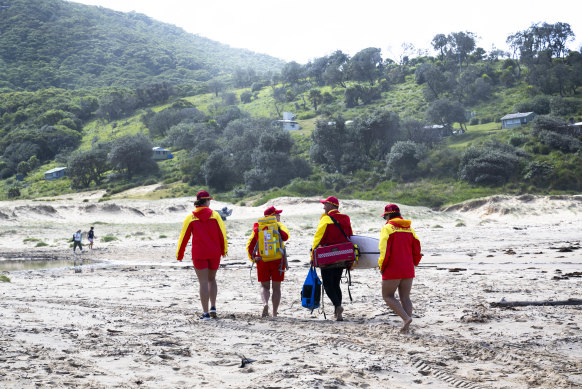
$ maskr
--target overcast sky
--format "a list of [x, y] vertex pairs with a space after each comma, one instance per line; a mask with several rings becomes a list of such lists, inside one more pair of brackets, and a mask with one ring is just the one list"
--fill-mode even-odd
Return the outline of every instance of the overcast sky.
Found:
[[267, 0], [75, 0], [75, 2], [100, 6], [124, 12], [134, 11], [145, 14], [157, 20], [176, 25], [191, 33], [197, 34], [236, 48], [243, 48], [273, 56], [284, 60], [305, 63], [311, 59], [327, 55], [339, 49], [351, 56], [368, 46], [380, 48], [384, 57], [398, 60], [402, 52], [402, 43], [410, 43], [417, 49], [427, 50], [433, 54], [430, 42], [436, 34], [463, 31], [470, 31], [477, 35], [477, 45], [489, 52], [494, 44], [496, 48], [507, 50], [505, 40], [508, 35], [524, 30], [538, 22], [554, 23], [559, 22], [569, 23], [577, 39], [569, 44], [570, 48], [579, 50], [582, 45], [582, 0], [491, 0], [487, 1], [437, 0], [398, 1], [390, 0], [297, 0], [289, 1]]

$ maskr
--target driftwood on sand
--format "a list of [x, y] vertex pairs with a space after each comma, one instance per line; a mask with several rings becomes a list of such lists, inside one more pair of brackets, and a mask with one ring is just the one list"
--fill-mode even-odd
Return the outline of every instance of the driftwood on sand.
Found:
[[551, 306], [574, 305], [582, 305], [582, 299], [576, 299], [570, 298], [572, 299], [565, 300], [551, 301], [547, 300], [543, 301], [505, 301], [489, 303], [491, 307], [505, 307], [528, 306]]

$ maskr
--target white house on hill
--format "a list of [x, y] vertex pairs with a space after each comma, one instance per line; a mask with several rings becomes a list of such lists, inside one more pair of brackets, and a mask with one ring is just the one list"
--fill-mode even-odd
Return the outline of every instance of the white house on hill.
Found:
[[535, 112], [519, 113], [520, 112], [506, 115], [500, 119], [502, 124], [502, 129], [508, 129], [512, 128], [519, 127], [524, 124], [531, 122], [535, 116]]
[[277, 120], [276, 123], [282, 127], [282, 129], [290, 131], [302, 129], [301, 128], [296, 120], [295, 122], [296, 116], [289, 112], [283, 112], [283, 119], [281, 120]]

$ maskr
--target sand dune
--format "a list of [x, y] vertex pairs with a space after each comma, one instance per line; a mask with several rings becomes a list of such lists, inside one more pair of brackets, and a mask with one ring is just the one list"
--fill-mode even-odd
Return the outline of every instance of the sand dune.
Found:
[[[213, 201], [212, 208], [232, 207], [233, 213], [226, 223], [230, 248], [218, 276], [218, 321], [198, 322], [197, 282], [190, 262], [175, 262], [175, 246], [183, 218], [193, 209], [191, 197], [155, 201], [115, 199], [99, 203], [99, 191], [40, 201], [0, 202], [0, 266], [10, 260], [73, 259], [69, 236], [94, 224], [97, 236], [96, 249], [83, 255], [83, 259], [101, 261], [77, 267], [3, 272], [12, 282], [0, 282], [0, 387], [159, 388], [219, 387], [236, 388], [390, 387], [487, 388], [569, 388], [582, 386], [582, 312], [580, 306], [523, 306], [503, 309], [490, 306], [499, 301], [558, 301], [580, 297], [581, 279], [582, 196], [497, 196], [465, 202], [437, 211], [422, 207], [401, 206], [403, 216], [411, 219], [422, 243], [424, 256], [413, 287], [414, 319], [410, 335], [398, 334], [399, 319], [389, 312], [380, 296], [380, 276], [374, 269], [354, 270], [351, 303], [344, 283], [345, 322], [335, 322], [301, 307], [298, 295], [307, 271], [308, 251], [322, 207], [317, 198], [278, 198], [261, 207], [245, 207]], [[255, 269], [251, 274], [244, 249], [252, 224], [270, 204], [283, 209], [282, 220], [292, 231], [288, 246], [290, 267], [285, 280], [279, 319], [260, 319], [261, 305]], [[379, 216], [385, 203], [342, 199], [341, 210], [351, 216], [355, 233], [378, 237], [383, 222]], [[331, 316], [330, 300], [324, 299], [326, 313]]]

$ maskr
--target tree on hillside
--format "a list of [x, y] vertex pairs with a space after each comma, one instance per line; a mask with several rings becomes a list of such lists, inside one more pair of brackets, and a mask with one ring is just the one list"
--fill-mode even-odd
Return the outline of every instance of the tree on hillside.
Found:
[[459, 32], [453, 33], [449, 36], [449, 39], [452, 51], [458, 60], [459, 66], [459, 71], [462, 71], [462, 66], [463, 60], [468, 67], [468, 57], [475, 48], [475, 34], [471, 32]]
[[430, 104], [426, 112], [427, 117], [431, 122], [442, 125], [446, 127], [451, 128], [453, 124], [457, 122], [460, 124], [461, 128], [466, 127], [465, 123], [466, 119], [464, 106], [460, 102], [448, 100], [443, 98], [435, 101]]
[[303, 69], [301, 65], [294, 61], [285, 64], [281, 72], [281, 77], [284, 82], [290, 85], [295, 84], [299, 82], [299, 80], [303, 78]]
[[153, 144], [142, 134], [137, 134], [132, 136], [125, 136], [117, 139], [112, 142], [111, 150], [108, 156], [108, 161], [114, 169], [125, 172], [130, 178], [136, 173], [146, 173], [158, 171], [158, 166], [152, 158], [152, 153]]
[[316, 58], [312, 61], [309, 61], [305, 68], [307, 75], [319, 85], [324, 85], [325, 81], [324, 80], [324, 74], [329, 62], [329, 57], [325, 56], [324, 57]]
[[438, 34], [436, 35], [435, 35], [431, 43], [435, 51], [439, 52], [439, 58], [440, 60], [444, 60], [446, 58], [445, 55], [449, 44], [449, 40], [445, 34]]
[[225, 86], [224, 83], [219, 80], [215, 79], [213, 79], [207, 82], [208, 88], [211, 92], [215, 94], [215, 97], [218, 97], [220, 92], [224, 90]]
[[233, 175], [232, 170], [233, 160], [220, 149], [214, 151], [209, 155], [204, 164], [202, 169], [206, 185], [217, 190], [227, 190], [231, 188], [233, 184]]
[[428, 148], [425, 144], [417, 143], [410, 141], [397, 141], [391, 148], [389, 153], [386, 158], [387, 167], [392, 177], [403, 179], [409, 179], [415, 177], [418, 164], [426, 155], [428, 152]]
[[385, 156], [395, 142], [402, 139], [402, 135], [400, 129], [400, 121], [398, 115], [389, 111], [379, 109], [369, 114], [355, 119], [353, 125], [353, 130], [356, 137], [360, 139], [361, 147], [361, 151], [369, 160], [376, 161], [383, 160]]
[[78, 150], [69, 156], [67, 163], [67, 174], [71, 180], [72, 188], [86, 188], [93, 182], [98, 185], [101, 184], [105, 172], [109, 170], [110, 168], [107, 162], [107, 151], [105, 148], [95, 147], [87, 151]]
[[430, 101], [440, 98], [442, 94], [450, 89], [448, 81], [443, 72], [434, 65], [429, 63], [425, 63], [417, 66], [415, 73], [415, 79], [417, 84], [421, 85], [425, 84], [426, 86], [424, 94], [425, 98]]
[[312, 161], [322, 165], [326, 172], [337, 172], [346, 173], [351, 172], [368, 167], [367, 160], [361, 148], [361, 139], [359, 133], [345, 125], [345, 118], [338, 116], [329, 121], [319, 120], [316, 123], [316, 128], [312, 134], [312, 145], [310, 149], [310, 156]]
[[408, 140], [412, 141], [416, 143], [423, 143], [433, 145], [437, 143], [442, 139], [437, 131], [430, 127], [426, 123], [413, 119], [407, 118], [401, 121], [401, 126], [403, 137]]
[[372, 47], [369, 47], [358, 52], [348, 61], [350, 78], [357, 81], [366, 81], [373, 85], [376, 80], [382, 75], [382, 65], [383, 63], [381, 55], [381, 49]]
[[323, 78], [326, 84], [331, 85], [339, 85], [344, 88], [346, 87], [345, 82], [347, 78], [347, 64], [350, 59], [348, 55], [339, 50], [337, 50], [332, 54], [328, 57], [328, 61], [327, 65], [323, 74]]
[[317, 111], [318, 104], [322, 101], [322, 95], [320, 90], [318, 89], [311, 89], [309, 92], [308, 98], [311, 102], [313, 104], [314, 110], [315, 111]]

